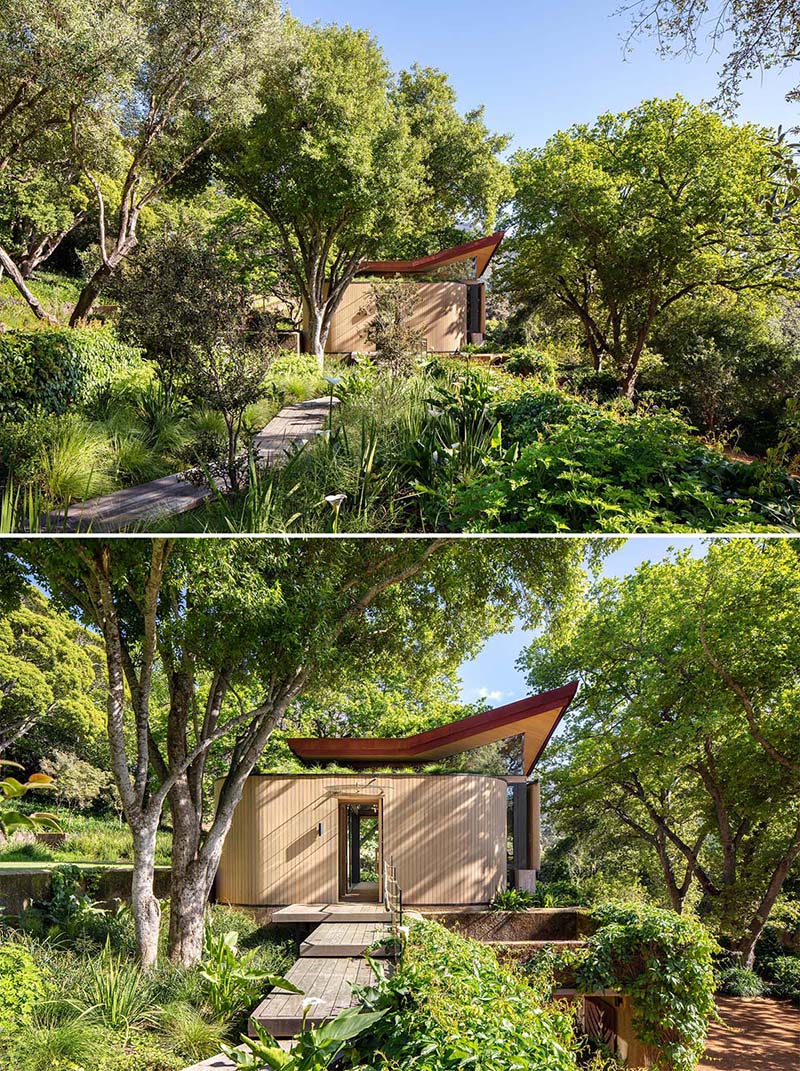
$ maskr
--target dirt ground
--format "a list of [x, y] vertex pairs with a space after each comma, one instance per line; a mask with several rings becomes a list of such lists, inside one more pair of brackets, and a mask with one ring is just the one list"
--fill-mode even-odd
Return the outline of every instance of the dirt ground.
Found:
[[800, 1071], [800, 1009], [789, 1003], [766, 999], [722, 998], [718, 1000], [720, 1014], [726, 1025], [712, 1025], [707, 1052], [697, 1071]]

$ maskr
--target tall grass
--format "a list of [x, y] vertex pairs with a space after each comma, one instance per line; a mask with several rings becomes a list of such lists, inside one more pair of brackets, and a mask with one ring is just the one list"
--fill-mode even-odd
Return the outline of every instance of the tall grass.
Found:
[[112, 444], [104, 428], [86, 420], [77, 414], [63, 417], [50, 444], [44, 449], [40, 467], [40, 480], [43, 497], [53, 505], [63, 505], [75, 500], [87, 499], [104, 493], [114, 487], [114, 454]]

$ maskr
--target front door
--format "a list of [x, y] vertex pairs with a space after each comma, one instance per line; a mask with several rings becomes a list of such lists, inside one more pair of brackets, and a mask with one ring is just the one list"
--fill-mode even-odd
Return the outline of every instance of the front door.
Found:
[[361, 799], [339, 802], [339, 888], [340, 900], [355, 902], [380, 902], [382, 891], [382, 801], [378, 799]]

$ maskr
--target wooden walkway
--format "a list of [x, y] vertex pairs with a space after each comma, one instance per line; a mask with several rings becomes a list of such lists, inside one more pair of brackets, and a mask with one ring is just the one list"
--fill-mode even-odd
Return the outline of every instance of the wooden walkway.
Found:
[[269, 922], [279, 924], [339, 922], [358, 923], [391, 923], [391, 915], [382, 904], [346, 903], [336, 903], [334, 904], [295, 904], [273, 911]]
[[[300, 957], [340, 958], [344, 957], [361, 956], [373, 945], [391, 936], [391, 928], [387, 923], [357, 922], [325, 922], [318, 926], [300, 946]], [[375, 955], [387, 955], [382, 950]]]
[[287, 979], [303, 991], [303, 996], [275, 989], [252, 1013], [250, 1031], [253, 1036], [252, 1023], [257, 1022], [277, 1038], [292, 1038], [301, 1031], [303, 1020], [303, 1001], [309, 997], [320, 1002], [311, 1008], [306, 1021], [308, 1026], [318, 1026], [354, 1005], [352, 987], [372, 984], [373, 976], [370, 965], [363, 958], [305, 958], [301, 957], [286, 975]]
[[[106, 533], [149, 528], [169, 517], [188, 512], [214, 496], [211, 485], [191, 479], [188, 472], [165, 476], [147, 483], [72, 505], [65, 511], [53, 511], [43, 518], [43, 530], [57, 534]], [[283, 464], [292, 446], [311, 440], [324, 429], [330, 413], [331, 397], [325, 397], [286, 406], [254, 439], [254, 456], [258, 465]], [[215, 487], [224, 492], [224, 487], [218, 480]], [[338, 405], [338, 399], [333, 398], [333, 405]]]

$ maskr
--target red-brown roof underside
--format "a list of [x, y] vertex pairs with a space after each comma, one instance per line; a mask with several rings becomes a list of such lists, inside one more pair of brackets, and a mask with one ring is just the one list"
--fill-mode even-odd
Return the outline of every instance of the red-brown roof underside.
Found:
[[517, 735], [524, 735], [523, 762], [525, 774], [530, 774], [555, 729], [577, 691], [578, 683], [568, 685], [404, 738], [295, 738], [287, 740], [289, 747], [302, 760], [309, 763], [339, 761], [350, 766], [370, 766], [383, 763], [401, 765], [418, 764], [445, 757]]
[[386, 275], [409, 275], [422, 274], [441, 267], [474, 257], [476, 261], [476, 278], [481, 278], [504, 236], [505, 231], [499, 231], [490, 236], [472, 241], [434, 254], [408, 261], [366, 261], [359, 269], [359, 274]]

